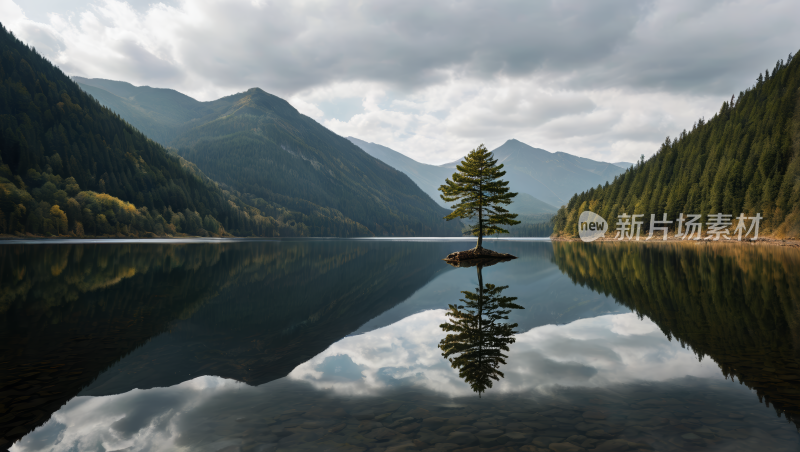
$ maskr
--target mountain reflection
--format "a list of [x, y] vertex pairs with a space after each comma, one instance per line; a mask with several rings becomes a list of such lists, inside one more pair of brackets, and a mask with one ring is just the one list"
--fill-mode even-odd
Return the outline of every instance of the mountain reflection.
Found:
[[0, 447], [5, 447], [49, 419], [51, 414], [76, 395], [106, 395], [124, 393], [131, 390], [174, 385], [201, 375], [214, 375], [256, 385], [281, 377], [374, 317], [404, 300], [443, 271], [435, 257], [448, 252], [445, 244], [407, 243], [396, 244], [361, 241], [293, 241], [289, 240], [182, 244], [157, 242], [85, 244], [0, 245], [0, 361]]
[[442, 330], [449, 333], [439, 344], [443, 357], [447, 358], [454, 369], [458, 369], [459, 375], [479, 396], [493, 385], [492, 380], [497, 381], [505, 375], [499, 370], [501, 364], [506, 364], [505, 359], [509, 357], [503, 352], [509, 352], [509, 345], [514, 343], [517, 323], [510, 324], [500, 321], [508, 319], [508, 314], [514, 309], [525, 309], [514, 303], [517, 297], [502, 296], [502, 292], [509, 287], [483, 283], [482, 270], [485, 265], [492, 265], [498, 261], [477, 263], [478, 286], [475, 292], [462, 291], [465, 298], [459, 300], [464, 304], [455, 305], [450, 304], [447, 312], [448, 322], [440, 325]]
[[761, 246], [676, 244], [671, 243], [643, 246], [639, 244], [569, 244], [554, 242], [554, 260], [558, 267], [576, 283], [613, 297], [620, 303], [655, 322], [668, 338], [676, 340], [692, 349], [699, 359], [708, 356], [716, 362], [726, 377], [735, 378], [757, 392], [759, 399], [800, 425], [800, 340], [800, 286], [795, 281], [800, 262], [800, 253], [793, 249]]

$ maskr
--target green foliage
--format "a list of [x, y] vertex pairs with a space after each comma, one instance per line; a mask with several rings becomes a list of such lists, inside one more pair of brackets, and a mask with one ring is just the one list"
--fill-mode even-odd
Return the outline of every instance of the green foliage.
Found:
[[448, 220], [457, 218], [472, 219], [477, 215], [477, 222], [470, 227], [472, 235], [478, 236], [477, 248], [482, 248], [482, 236], [509, 232], [497, 225], [518, 225], [517, 215], [510, 212], [505, 208], [518, 193], [509, 193], [508, 182], [499, 179], [506, 174], [502, 169], [504, 164], [497, 165], [497, 161], [484, 146], [480, 145], [477, 149], [473, 149], [456, 168], [458, 172], [454, 173], [452, 179], [446, 179], [445, 184], [440, 186], [441, 198], [446, 202], [454, 202], [453, 211], [444, 218]]
[[689, 132], [684, 130], [676, 139], [667, 138], [657, 153], [646, 162], [642, 159], [611, 183], [575, 195], [555, 216], [555, 234], [571, 236], [577, 235], [577, 221], [581, 211], [590, 210], [607, 219], [611, 230], [615, 229], [618, 214], [644, 214], [644, 220], [667, 213], [668, 219], [675, 220], [681, 214], [702, 214], [704, 224], [708, 214], [720, 212], [737, 216], [742, 212], [751, 217], [760, 212], [764, 218], [761, 225], [763, 231], [781, 236], [800, 237], [800, 113], [800, 59], [789, 56], [787, 61], [778, 61], [770, 76], [759, 76], [757, 84], [722, 104], [720, 110], [709, 120], [700, 119]]
[[518, 218], [521, 223], [508, 227], [508, 234], [512, 237], [547, 237], [551, 236], [554, 230], [554, 226], [553, 221], [554, 215], [550, 214], [540, 214], [536, 215], [520, 215]]
[[448, 359], [452, 367], [459, 370], [459, 376], [465, 380], [476, 393], [480, 394], [493, 385], [492, 380], [497, 381], [505, 376], [499, 369], [501, 364], [506, 364], [505, 360], [508, 356], [503, 353], [509, 351], [508, 345], [515, 342], [514, 329], [519, 325], [500, 322], [507, 319], [512, 309], [525, 309], [513, 302], [518, 297], [508, 297], [500, 295], [508, 286], [484, 285], [482, 279], [482, 265], [477, 267], [479, 283], [478, 292], [462, 291], [466, 299], [460, 299], [463, 305], [450, 305], [446, 314], [449, 318], [448, 322], [440, 325], [443, 331], [448, 332], [447, 336], [440, 341], [439, 348], [443, 351], [442, 356]]
[[266, 214], [288, 224], [302, 224], [310, 236], [437, 236], [458, 235], [459, 228], [440, 219], [446, 212], [421, 191], [406, 175], [369, 156], [356, 146], [300, 113], [285, 101], [256, 88], [211, 102], [199, 102], [174, 91], [132, 86], [121, 82], [81, 79], [84, 87], [149, 135], [156, 136], [192, 165], [219, 183], [222, 188], [256, 206]]
[[[212, 182], [185, 169], [178, 158], [167, 153], [164, 148], [146, 137], [88, 95], [56, 67], [17, 39], [4, 28], [0, 27], [0, 233], [48, 235], [121, 235], [176, 234], [209, 235], [208, 231], [191, 221], [183, 228], [169, 228], [171, 215], [188, 212], [203, 218], [209, 216], [219, 225], [216, 234], [273, 236], [278, 235], [308, 235], [308, 229], [299, 223], [290, 224], [264, 214], [260, 210], [225, 192]], [[64, 214], [68, 227], [64, 229]]]

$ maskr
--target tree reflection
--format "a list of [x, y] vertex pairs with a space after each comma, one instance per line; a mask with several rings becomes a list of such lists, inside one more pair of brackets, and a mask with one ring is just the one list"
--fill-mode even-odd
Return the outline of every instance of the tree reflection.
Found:
[[482, 268], [498, 261], [477, 264], [478, 285], [476, 292], [462, 291], [465, 298], [459, 300], [464, 304], [450, 305], [446, 314], [449, 318], [447, 322], [440, 325], [442, 330], [449, 333], [439, 344], [443, 356], [448, 359], [452, 367], [459, 370], [459, 377], [465, 380], [479, 395], [493, 385], [492, 380], [497, 381], [505, 375], [499, 370], [501, 364], [506, 364], [508, 346], [515, 342], [516, 324], [501, 322], [508, 319], [508, 314], [514, 309], [525, 309], [514, 303], [517, 297], [502, 296], [502, 292], [509, 287], [483, 283]]

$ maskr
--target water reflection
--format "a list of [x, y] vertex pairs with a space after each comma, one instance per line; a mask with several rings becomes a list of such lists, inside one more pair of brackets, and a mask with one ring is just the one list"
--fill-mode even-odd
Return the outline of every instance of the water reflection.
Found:
[[446, 314], [448, 321], [440, 325], [441, 330], [449, 333], [439, 344], [443, 357], [447, 358], [453, 368], [458, 369], [460, 378], [464, 379], [479, 396], [488, 388], [492, 388], [492, 380], [497, 381], [505, 376], [499, 366], [506, 364], [505, 359], [509, 357], [503, 352], [509, 352], [509, 345], [514, 343], [517, 323], [507, 323], [500, 320], [508, 320], [508, 314], [514, 309], [525, 309], [513, 302], [517, 297], [502, 296], [502, 292], [509, 286], [498, 286], [488, 283], [484, 285], [482, 271], [484, 265], [493, 265], [494, 261], [476, 263], [478, 282], [477, 292], [461, 291], [465, 298], [459, 300], [464, 304], [456, 305], [450, 304]]
[[[6, 438], [20, 437], [47, 420], [11, 450], [229, 450], [410, 450], [507, 447], [513, 450], [759, 450], [797, 450], [795, 427], [760, 405], [756, 396], [791, 416], [799, 405], [797, 353], [800, 286], [793, 275], [800, 266], [800, 254], [775, 248], [600, 244], [498, 243], [497, 250], [521, 256], [513, 262], [475, 269], [452, 269], [438, 261], [454, 244], [352, 241], [291, 241], [235, 244], [42, 247], [0, 247], [0, 363], [0, 425]], [[454, 361], [466, 354], [480, 358], [455, 367], [441, 355], [450, 333]], [[463, 288], [468, 288], [453, 317], [447, 303]], [[476, 347], [493, 349], [487, 358], [475, 353]], [[442, 331], [441, 325], [460, 325], [460, 330]], [[458, 375], [472, 368], [479, 377]], [[746, 385], [724, 381], [733, 375]]]
[[445, 244], [405, 243], [400, 244], [359, 241], [310, 241], [259, 241], [175, 245], [146, 242], [127, 244], [2, 245], [0, 253], [0, 446], [9, 444], [44, 422], [66, 402], [78, 394], [93, 395], [120, 394], [131, 390], [175, 385], [202, 375], [214, 375], [258, 385], [282, 377], [367, 321], [399, 303], [445, 270], [435, 259], [450, 248]]
[[612, 296], [620, 303], [655, 322], [667, 337], [694, 351], [700, 360], [707, 356], [716, 362], [724, 375], [755, 389], [759, 400], [800, 425], [800, 290], [796, 277], [800, 264], [800, 254], [797, 250], [778, 247], [668, 243], [651, 246], [617, 243], [590, 244], [554, 243], [554, 263], [576, 283]]

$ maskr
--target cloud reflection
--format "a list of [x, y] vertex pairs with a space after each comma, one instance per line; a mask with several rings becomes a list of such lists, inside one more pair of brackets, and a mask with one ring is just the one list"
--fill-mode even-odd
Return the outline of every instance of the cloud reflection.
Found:
[[180, 418], [187, 413], [197, 410], [203, 410], [210, 398], [246, 386], [236, 381], [207, 376], [197, 378], [172, 387], [143, 390], [136, 389], [120, 395], [97, 397], [80, 396], [71, 400], [45, 424], [12, 446], [10, 450], [14, 452], [48, 450], [52, 452], [69, 451], [108, 451], [112, 450], [141, 451], [174, 450], [180, 448], [176, 443], [180, 438]]
[[[212, 418], [219, 422], [235, 422], [238, 416], [250, 416], [293, 384], [303, 397], [318, 397], [304, 385], [342, 395], [376, 395], [399, 386], [415, 386], [435, 391], [446, 396], [474, 396], [472, 390], [442, 356], [438, 344], [445, 334], [438, 326], [445, 321], [445, 310], [430, 310], [406, 318], [389, 326], [360, 335], [344, 338], [314, 358], [294, 369], [287, 378], [256, 387], [217, 377], [199, 377], [172, 387], [130, 391], [124, 394], [101, 397], [76, 397], [54, 414], [50, 421], [11, 447], [12, 452], [32, 451], [111, 450], [142, 451], [174, 450], [186, 447], [191, 435], [186, 432], [200, 419]], [[722, 379], [718, 366], [710, 360], [699, 362], [692, 352], [665, 338], [654, 323], [628, 313], [579, 320], [566, 325], [542, 326], [516, 336], [516, 342], [510, 346], [508, 365], [501, 367], [505, 375], [491, 391], [508, 393], [537, 390], [545, 392], [557, 386], [597, 387], [636, 381], [663, 381], [686, 376]], [[203, 449], [216, 450], [231, 444], [232, 438], [219, 437], [213, 444], [203, 444]]]
[[[699, 363], [696, 356], [676, 342], [668, 340], [650, 319], [640, 319], [633, 313], [579, 320], [566, 325], [549, 325], [536, 328], [516, 336], [516, 343], [510, 346], [508, 365], [501, 367], [506, 377], [495, 385], [493, 391], [510, 392], [537, 390], [545, 391], [554, 386], [584, 386], [595, 387], [640, 380], [663, 381], [688, 375], [699, 377], [721, 377], [718, 366], [709, 360]], [[445, 321], [445, 310], [431, 310], [409, 317], [394, 324], [367, 334], [345, 338], [311, 360], [297, 367], [287, 378], [307, 381], [317, 388], [352, 395], [375, 395], [401, 381], [453, 396], [465, 396], [473, 393], [468, 385], [459, 379], [457, 374], [440, 355], [437, 345], [444, 335], [437, 326]], [[361, 371], [362, 379], [355, 383], [328, 377], [317, 369], [327, 358], [347, 356]]]

